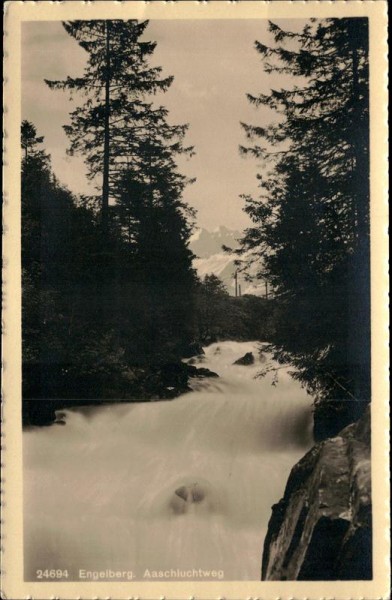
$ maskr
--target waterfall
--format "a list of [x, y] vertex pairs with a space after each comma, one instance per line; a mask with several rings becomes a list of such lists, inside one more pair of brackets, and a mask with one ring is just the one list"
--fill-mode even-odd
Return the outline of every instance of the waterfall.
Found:
[[[290, 469], [311, 445], [311, 399], [284, 367], [277, 370], [278, 380], [268, 368], [273, 365], [269, 356], [259, 350], [259, 344], [227, 341], [210, 345], [203, 356], [191, 361], [218, 373], [221, 377], [193, 381], [194, 391], [171, 401], [113, 404], [60, 411], [59, 423], [45, 428], [29, 428], [24, 433], [25, 577], [35, 581], [37, 569], [67, 569], [71, 580], [78, 580], [82, 571], [91, 571], [91, 577], [111, 577], [113, 572], [140, 580], [152, 578], [245, 580], [260, 579], [262, 545], [272, 506], [282, 495]], [[256, 362], [248, 367], [232, 364], [247, 352], [253, 352]], [[263, 369], [267, 371], [263, 378], [254, 378]]]

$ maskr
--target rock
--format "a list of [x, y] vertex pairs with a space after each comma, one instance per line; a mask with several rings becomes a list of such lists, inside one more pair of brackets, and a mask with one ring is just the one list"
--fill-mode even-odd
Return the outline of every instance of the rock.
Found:
[[56, 409], [60, 407], [56, 405], [56, 401], [41, 399], [34, 400], [36, 399], [23, 398], [22, 411], [23, 424], [28, 426], [32, 425], [37, 426], [48, 426], [54, 423], [56, 419]]
[[187, 362], [188, 365], [193, 365], [198, 364], [205, 361], [206, 359], [205, 355], [198, 355], [189, 359]]
[[207, 368], [202, 367], [201, 369], [189, 364], [186, 365], [188, 370], [188, 375], [191, 377], [201, 378], [212, 377], [218, 377], [220, 376], [216, 373], [212, 371]]
[[225, 505], [222, 493], [217, 494], [209, 482], [205, 480], [200, 480], [194, 481], [187, 479], [187, 480], [179, 482], [169, 494], [167, 505], [166, 505], [172, 515], [176, 515], [180, 516], [188, 514], [193, 515], [195, 514], [204, 515], [215, 513], [222, 513]]
[[196, 483], [188, 486], [182, 486], [175, 490], [175, 494], [186, 502], [200, 503], [205, 497], [205, 492], [203, 488]]
[[372, 555], [370, 452], [370, 412], [369, 407], [362, 418], [344, 429], [335, 437], [327, 439], [313, 447], [293, 468], [287, 483], [284, 496], [273, 508], [264, 545], [262, 565], [262, 580], [367, 580], [372, 578]]
[[233, 363], [235, 365], [243, 365], [247, 366], [253, 364], [254, 364], [255, 361], [254, 356], [252, 352], [247, 352], [244, 356], [240, 358]]
[[212, 371], [207, 368], [198, 368], [197, 370], [196, 377], [201, 378], [207, 378], [211, 377], [212, 378], [216, 378], [220, 376], [216, 373]]

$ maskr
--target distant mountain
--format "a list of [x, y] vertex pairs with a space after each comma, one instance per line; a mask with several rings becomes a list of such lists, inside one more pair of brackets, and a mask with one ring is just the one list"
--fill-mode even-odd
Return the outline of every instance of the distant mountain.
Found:
[[[237, 230], [230, 230], [223, 225], [211, 231], [203, 228], [199, 229], [191, 236], [190, 243], [190, 248], [196, 256], [194, 260], [194, 265], [200, 278], [208, 274], [213, 274], [219, 277], [223, 282], [231, 295], [235, 295], [235, 289], [234, 276], [236, 268], [234, 262], [236, 256], [232, 253], [227, 253], [222, 250], [222, 245], [235, 249], [239, 247], [238, 241], [242, 236], [242, 232]], [[241, 294], [247, 294], [263, 295], [264, 291], [264, 287], [261, 283], [254, 284], [246, 282], [242, 274], [238, 274], [238, 282], [241, 287]]]
[[224, 226], [220, 226], [212, 231], [209, 231], [203, 228], [197, 230], [192, 236], [190, 242], [191, 249], [198, 258], [208, 258], [215, 254], [222, 253], [222, 245], [237, 249], [239, 245], [238, 240], [242, 235], [241, 231], [230, 230]]

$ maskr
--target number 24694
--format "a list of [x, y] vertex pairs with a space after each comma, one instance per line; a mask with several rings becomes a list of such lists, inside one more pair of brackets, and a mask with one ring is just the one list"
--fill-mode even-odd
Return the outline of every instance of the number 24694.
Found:
[[43, 570], [39, 569], [36, 572], [37, 579], [60, 579], [67, 578], [69, 577], [68, 572], [67, 570], [57, 569], [50, 569], [52, 570], [47, 569]]

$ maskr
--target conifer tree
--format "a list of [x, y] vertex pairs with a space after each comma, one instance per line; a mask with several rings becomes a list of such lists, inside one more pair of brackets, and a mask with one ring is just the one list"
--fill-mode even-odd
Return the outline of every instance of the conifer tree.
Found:
[[109, 199], [115, 200], [119, 195], [118, 183], [127, 167], [140, 168], [140, 143], [145, 140], [147, 129], [154, 125], [155, 134], [158, 130], [161, 138], [169, 141], [177, 137], [176, 145], [171, 148], [180, 153], [183, 149], [180, 142], [186, 130], [186, 126], [169, 126], [165, 120], [167, 112], [163, 107], [155, 108], [145, 99], [150, 95], [166, 91], [173, 81], [173, 77], [162, 77], [160, 67], [149, 67], [148, 60], [157, 45], [153, 42], [139, 41], [149, 22], [132, 20], [95, 20], [63, 22], [64, 28], [88, 54], [88, 62], [83, 76], [78, 78], [67, 77], [64, 81], [46, 81], [50, 88], [68, 90], [72, 98], [77, 91], [87, 97], [86, 101], [71, 113], [71, 124], [63, 126], [71, 141], [70, 154], [78, 152], [85, 156], [89, 176], [92, 180], [98, 175], [102, 175], [102, 220], [105, 231], [108, 221]]
[[[275, 342], [278, 358], [293, 362], [299, 369], [298, 375], [320, 399], [368, 400], [370, 391], [369, 359], [370, 347], [369, 273], [369, 179], [368, 32], [367, 18], [342, 18], [310, 23], [299, 33], [284, 31], [276, 24], [269, 23], [276, 45], [270, 48], [256, 41], [256, 49], [262, 58], [266, 74], [289, 75], [300, 82], [289, 89], [272, 89], [269, 94], [248, 95], [249, 101], [256, 106], [267, 106], [279, 114], [279, 121], [266, 127], [243, 124], [246, 135], [253, 145], [240, 148], [244, 154], [251, 154], [273, 168], [258, 174], [260, 193], [258, 199], [245, 195], [246, 210], [255, 224], [244, 235], [242, 251], [250, 253], [261, 265], [262, 275], [272, 284], [281, 312], [281, 324]], [[363, 402], [347, 403], [342, 410], [347, 423], [361, 411]]]
[[[37, 148], [38, 144], [42, 143], [45, 137], [41, 136], [37, 137], [37, 132], [35, 126], [30, 122], [23, 120], [21, 127], [21, 144], [24, 151], [24, 157], [25, 161], [29, 156], [36, 156], [40, 152], [44, 152]], [[40, 155], [43, 156], [43, 154]]]
[[173, 354], [168, 348], [172, 348], [177, 356], [181, 346], [185, 346], [192, 336], [193, 295], [196, 279], [192, 264], [193, 255], [188, 247], [194, 214], [192, 209], [182, 200], [182, 193], [189, 180], [177, 171], [172, 152], [158, 136], [154, 140], [152, 136], [139, 146], [140, 165], [128, 169], [119, 184], [120, 197], [114, 210], [122, 234], [129, 244], [129, 248], [135, 268], [134, 278], [138, 283], [138, 298], [145, 315], [145, 329], [138, 339], [138, 348], [137, 353], [147, 361], [165, 359], [158, 356], [163, 348], [167, 358]]
[[[84, 154], [91, 179], [102, 173], [102, 207], [103, 241], [101, 248], [101, 289], [102, 319], [107, 320], [113, 310], [114, 272], [120, 270], [112, 249], [108, 247], [107, 239], [120, 232], [121, 241], [128, 241], [128, 257], [132, 265], [132, 283], [122, 284], [121, 294], [129, 300], [129, 321], [142, 327], [141, 331], [128, 339], [128, 360], [153, 361], [159, 353], [178, 360], [181, 343], [185, 345], [192, 318], [192, 292], [195, 276], [191, 263], [193, 255], [188, 248], [193, 213], [182, 199], [183, 190], [190, 181], [177, 171], [176, 156], [183, 153], [191, 156], [194, 148], [183, 146], [183, 140], [188, 126], [168, 124], [168, 109], [150, 102], [150, 97], [169, 88], [174, 77], [162, 77], [160, 67], [149, 67], [148, 60], [156, 44], [139, 40], [149, 22], [116, 21], [77, 21], [63, 23], [66, 30], [89, 55], [84, 77], [47, 82], [50, 87], [85, 94], [88, 99], [71, 113], [71, 124], [64, 127], [71, 141], [70, 151]], [[109, 203], [112, 217], [109, 224]]]

